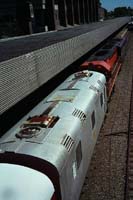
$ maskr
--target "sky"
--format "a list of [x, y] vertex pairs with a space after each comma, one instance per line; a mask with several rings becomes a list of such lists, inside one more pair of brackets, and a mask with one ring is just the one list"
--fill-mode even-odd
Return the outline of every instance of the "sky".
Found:
[[128, 7], [129, 6], [133, 8], [133, 0], [100, 0], [101, 4], [102, 2], [102, 7], [106, 8], [108, 11], [114, 10], [115, 7], [121, 7], [125, 6]]

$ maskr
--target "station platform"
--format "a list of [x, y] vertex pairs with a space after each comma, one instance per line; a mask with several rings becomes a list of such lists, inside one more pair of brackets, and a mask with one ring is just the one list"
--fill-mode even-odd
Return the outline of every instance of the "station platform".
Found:
[[94, 30], [104, 26], [108, 23], [106, 21], [102, 23], [98, 22], [89, 24], [82, 25], [78, 25], [80, 26], [65, 29], [57, 31], [54, 31], [41, 33], [30, 35], [17, 37], [6, 39], [2, 39], [0, 42], [0, 53], [1, 51], [0, 58], [0, 62], [8, 60], [18, 56], [20, 56], [39, 49], [44, 48], [49, 46], [66, 40], [80, 35]]
[[68, 66], [84, 55], [109, 37], [115, 32], [125, 25], [131, 19], [128, 17], [121, 17], [123, 18], [118, 18], [101, 22], [94, 23], [81, 26], [76, 26], [75, 28], [71, 28], [56, 32], [44, 33], [27, 36], [1, 40], [0, 43], [0, 115], [6, 111], [18, 102], [37, 89], [60, 72], [64, 70]]
[[104, 27], [109, 25], [113, 23], [117, 23], [119, 22], [119, 18], [118, 20], [109, 20], [101, 22], [97, 22], [83, 25], [75, 26], [77, 27], [66, 28], [62, 30], [58, 31], [54, 31], [41, 33], [30, 35], [17, 37], [6, 39], [2, 39], [0, 42], [0, 62], [2, 62], [31, 52], [36, 50], [44, 48], [57, 43], [62, 42], [64, 41], [81, 35]]

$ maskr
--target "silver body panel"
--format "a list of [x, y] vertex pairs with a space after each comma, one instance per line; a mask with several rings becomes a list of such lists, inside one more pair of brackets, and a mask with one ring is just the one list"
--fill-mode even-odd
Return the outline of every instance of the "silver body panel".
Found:
[[[106, 110], [106, 104], [107, 100], [106, 93], [106, 86], [105, 88], [106, 81], [104, 75], [96, 72], [92, 72], [84, 71], [83, 76], [79, 73], [72, 75], [56, 89], [45, 99], [27, 115], [21, 120], [1, 138], [0, 143], [0, 147], [1, 153], [8, 152], [15, 152], [21, 156], [26, 155], [34, 156], [47, 161], [56, 167], [59, 173], [60, 179], [60, 184], [61, 190], [62, 200], [72, 200], [78, 200], [80, 193], [93, 151], [101, 126], [103, 122]], [[44, 112], [49, 108], [51, 104], [55, 104], [54, 105], [47, 115], [52, 116], [57, 116], [60, 118], [51, 129], [50, 127], [40, 129], [39, 134], [29, 138], [17, 138], [16, 135], [18, 133], [22, 130], [23, 125], [27, 120], [30, 117], [41, 115]]]

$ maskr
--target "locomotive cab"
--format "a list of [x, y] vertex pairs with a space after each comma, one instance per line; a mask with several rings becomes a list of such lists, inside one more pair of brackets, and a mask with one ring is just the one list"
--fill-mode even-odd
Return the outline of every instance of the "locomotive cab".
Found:
[[42, 173], [27, 167], [21, 166], [20, 165], [8, 164], [1, 163], [0, 166], [0, 199], [3, 200], [55, 200], [54, 195], [54, 188], [53, 184], [49, 178], [44, 174]]
[[87, 69], [99, 72], [105, 75], [107, 82], [107, 92], [109, 98], [111, 94], [114, 86], [117, 75], [120, 69], [121, 65], [119, 61], [119, 57], [118, 50], [117, 46], [112, 44], [107, 44], [101, 49], [97, 52], [90, 58], [81, 65], [82, 70], [83, 69]]

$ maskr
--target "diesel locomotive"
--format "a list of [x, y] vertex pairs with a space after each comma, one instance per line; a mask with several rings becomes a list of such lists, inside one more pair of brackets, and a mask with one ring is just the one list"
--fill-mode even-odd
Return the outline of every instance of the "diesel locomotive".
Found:
[[77, 72], [69, 77], [60, 85], [47, 97], [43, 100], [30, 112], [24, 117], [0, 139], [0, 200], [78, 200], [84, 181], [101, 126], [102, 126], [107, 108], [107, 102], [112, 92], [116, 79], [121, 67], [121, 60], [123, 53], [124, 46], [126, 42], [126, 38], [115, 38], [107, 43], [90, 58], [80, 66], [82, 71]]
[[69, 200], [78, 200], [84, 180], [91, 158], [93, 151], [101, 126], [103, 122], [107, 107], [106, 83], [106, 79], [104, 75], [100, 73], [86, 70], [87, 71], [78, 72], [72, 75], [36, 107], [1, 138], [0, 143], [0, 199], [5, 200], [7, 195], [14, 200]]

